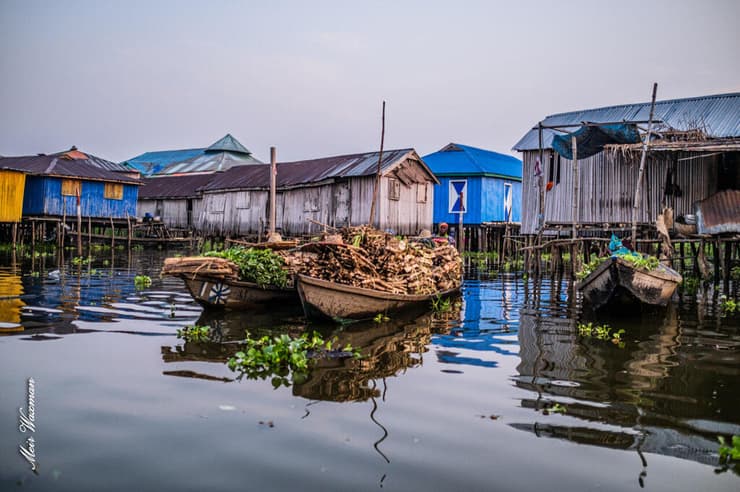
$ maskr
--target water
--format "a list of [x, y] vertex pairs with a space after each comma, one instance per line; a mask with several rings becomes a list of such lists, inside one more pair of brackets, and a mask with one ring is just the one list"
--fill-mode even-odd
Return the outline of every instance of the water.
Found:
[[[296, 308], [262, 313], [204, 314], [176, 279], [157, 277], [165, 254], [146, 250], [121, 259], [113, 255], [86, 265], [58, 265], [50, 259], [34, 266], [39, 276], [30, 273], [30, 265], [0, 268], [0, 328], [8, 333], [0, 338], [0, 489], [63, 490], [430, 490], [526, 490], [739, 490], [738, 473], [719, 468], [716, 436], [740, 434], [740, 324], [737, 316], [724, 317], [710, 305], [683, 302], [662, 313], [590, 321], [626, 331], [618, 342], [578, 333], [577, 321], [586, 321], [569, 299], [567, 281], [546, 281], [539, 286], [514, 275], [466, 279], [462, 303], [450, 313], [339, 329], [329, 326], [310, 327], [362, 349], [363, 360], [323, 359], [304, 383], [273, 389], [270, 380], [241, 380], [225, 365], [247, 328], [253, 333], [300, 333], [308, 328]], [[18, 449], [30, 434], [19, 432], [19, 407], [27, 407], [27, 378], [34, 379], [36, 476]], [[174, 335], [178, 328], [195, 323], [211, 325], [220, 343], [186, 343]], [[133, 286], [137, 273], [152, 276], [152, 286], [139, 291]]]

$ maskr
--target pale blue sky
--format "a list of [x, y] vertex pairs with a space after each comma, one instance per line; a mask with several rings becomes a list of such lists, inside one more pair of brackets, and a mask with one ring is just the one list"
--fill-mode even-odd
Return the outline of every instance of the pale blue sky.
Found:
[[506, 153], [534, 123], [552, 113], [649, 100], [652, 82], [657, 80], [659, 100], [740, 91], [740, 1], [502, 1], [187, 1], [64, 1], [0, 0], [0, 156], [60, 151], [72, 145], [117, 162], [147, 151], [206, 146], [230, 132], [259, 158], [268, 160], [270, 146], [276, 146], [281, 161], [378, 150], [381, 100], [387, 100], [386, 148], [414, 147], [422, 156], [453, 141]]

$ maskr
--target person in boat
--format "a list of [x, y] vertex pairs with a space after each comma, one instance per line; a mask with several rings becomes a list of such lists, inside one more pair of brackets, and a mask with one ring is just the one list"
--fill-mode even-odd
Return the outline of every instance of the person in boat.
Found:
[[438, 232], [435, 237], [435, 241], [440, 242], [444, 242], [441, 240], [446, 240], [450, 244], [454, 246], [455, 242], [454, 236], [450, 233], [449, 229], [449, 225], [445, 222], [441, 222], [438, 227]]

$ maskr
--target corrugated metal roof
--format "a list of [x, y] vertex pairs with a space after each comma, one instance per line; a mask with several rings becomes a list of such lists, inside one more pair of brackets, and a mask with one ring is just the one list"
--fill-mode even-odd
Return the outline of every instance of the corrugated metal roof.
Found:
[[161, 174], [169, 174], [189, 172], [211, 172], [224, 170], [233, 165], [260, 164], [259, 160], [255, 159], [247, 149], [229, 133], [209, 147], [203, 148], [147, 152], [127, 160], [122, 163], [131, 166], [146, 176]]
[[252, 153], [248, 150], [230, 134], [228, 134], [210, 146], [206, 150], [206, 152], [211, 152], [226, 151], [235, 153], [248, 154], [248, 155]]
[[139, 199], [180, 199], [193, 198], [199, 196], [199, 189], [207, 184], [214, 178], [215, 174], [199, 174], [151, 177], [142, 179], [142, 186], [139, 190]]
[[[277, 187], [286, 187], [314, 183], [337, 178], [342, 178], [366, 176], [374, 174], [377, 170], [379, 152], [370, 152], [369, 153], [355, 154], [308, 160], [281, 163], [277, 163]], [[217, 190], [247, 188], [260, 188], [269, 187], [269, 165], [254, 165], [234, 167], [217, 176], [203, 190]], [[424, 167], [433, 175], [413, 149], [403, 149], [384, 151], [381, 167], [382, 171], [388, 170], [407, 157], [410, 153], [421, 162]]]
[[[707, 132], [708, 136], [716, 138], [740, 137], [740, 93], [723, 94], [661, 101], [656, 102], [654, 119], [662, 121], [662, 125], [681, 131], [701, 129]], [[650, 102], [575, 111], [547, 116], [541, 123], [546, 126], [559, 125], [572, 125], [588, 122], [598, 123], [602, 122], [647, 121], [649, 117]], [[512, 149], [519, 151], [539, 149], [538, 130], [535, 128], [528, 131]], [[543, 129], [543, 148], [551, 148], [552, 137], [556, 132], [550, 129]]]
[[713, 195], [701, 201], [697, 202], [696, 206], [697, 222], [697, 231], [702, 234], [740, 233], [740, 190], [724, 190]]
[[436, 176], [465, 175], [471, 176], [478, 175], [494, 175], [522, 179], [522, 161], [512, 156], [460, 144], [451, 143], [439, 151], [423, 157], [424, 161]]
[[246, 154], [236, 154], [229, 152], [216, 152], [218, 153], [207, 152], [183, 161], [174, 163], [166, 166], [154, 175], [167, 175], [187, 173], [199, 173], [224, 171], [232, 167], [253, 164], [262, 164], [261, 162]]
[[87, 158], [70, 158], [70, 151], [46, 155], [8, 157], [0, 158], [0, 168], [16, 170], [35, 175], [46, 175], [73, 178], [79, 178], [103, 181], [110, 181], [134, 184], [140, 184], [139, 180], [127, 177], [118, 172], [110, 171], [108, 165], [114, 163], [92, 155], [80, 152], [75, 150], [75, 155], [85, 156]]

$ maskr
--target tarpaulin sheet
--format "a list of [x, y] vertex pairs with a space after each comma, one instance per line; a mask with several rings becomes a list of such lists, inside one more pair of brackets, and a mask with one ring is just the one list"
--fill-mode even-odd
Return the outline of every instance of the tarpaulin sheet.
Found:
[[635, 124], [608, 124], [610, 125], [591, 126], [593, 125], [583, 126], [574, 132], [564, 135], [554, 135], [552, 145], [553, 149], [564, 158], [572, 160], [572, 145], [571, 138], [575, 135], [577, 146], [577, 158], [586, 158], [594, 155], [602, 151], [605, 145], [610, 144], [631, 144], [641, 142], [637, 128]]

